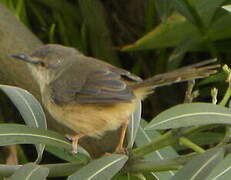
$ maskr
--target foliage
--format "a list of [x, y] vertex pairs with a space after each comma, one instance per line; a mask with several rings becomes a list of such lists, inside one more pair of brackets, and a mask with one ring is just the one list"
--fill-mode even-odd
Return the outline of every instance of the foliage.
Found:
[[[21, 115], [26, 125], [7, 123], [5, 117], [0, 118], [4, 123], [0, 123], [0, 146], [19, 144], [34, 144], [36, 148], [37, 158], [30, 159], [22, 146], [17, 146], [17, 154], [22, 165], [0, 165], [0, 176], [15, 180], [19, 177], [26, 179], [44, 179], [48, 177], [64, 177], [68, 179], [109, 179], [113, 177], [114, 180], [131, 179], [158, 179], [162, 180], [175, 179], [179, 180], [194, 179], [229, 179], [231, 175], [229, 170], [230, 164], [230, 120], [231, 114], [230, 107], [227, 107], [231, 94], [231, 71], [225, 65], [223, 71], [202, 81], [196, 87], [188, 86], [187, 95], [191, 96], [190, 103], [173, 106], [153, 118], [149, 123], [141, 118], [141, 106], [139, 106], [131, 118], [127, 140], [128, 155], [110, 155], [93, 160], [84, 148], [79, 147], [77, 156], [68, 154], [71, 149], [71, 144], [64, 136], [52, 131], [47, 130], [46, 119], [40, 104], [29, 92], [16, 87], [1, 85], [0, 88], [9, 98]], [[134, 21], [134, 17], [141, 14], [130, 9], [134, 6], [134, 1], [120, 4], [120, 1], [80, 0], [1, 0], [0, 3], [4, 4], [45, 43], [59, 43], [77, 48], [85, 54], [100, 58], [129, 69], [134, 73], [145, 77], [160, 72], [177, 68], [178, 66], [211, 57], [216, 57], [221, 62], [230, 64], [230, 52], [229, 48], [231, 36], [231, 19], [229, 0], [163, 0], [145, 0], [139, 8], [143, 11], [141, 18]], [[183, 92], [167, 89], [159, 93], [155, 102], [151, 99], [149, 103], [160, 112], [161, 103], [172, 94], [176, 96]], [[44, 157], [44, 149], [57, 158], [49, 163], [39, 163]], [[204, 101], [193, 103], [194, 89], [199, 87], [201, 95], [199, 99]], [[149, 111], [144, 118], [148, 119], [153, 116], [152, 108], [145, 106], [144, 111]], [[219, 88], [212, 90], [211, 97], [208, 90], [213, 84]], [[0, 163], [5, 161], [4, 157], [0, 155]], [[4, 107], [8, 104], [2, 102], [0, 107]], [[207, 102], [210, 97], [213, 102]], [[128, 14], [123, 12], [128, 9]]]

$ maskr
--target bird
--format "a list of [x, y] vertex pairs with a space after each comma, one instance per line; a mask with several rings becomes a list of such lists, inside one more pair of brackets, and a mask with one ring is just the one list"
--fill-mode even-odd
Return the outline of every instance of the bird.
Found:
[[45, 107], [54, 119], [60, 123], [74, 131], [77, 134], [67, 135], [72, 142], [72, 153], [77, 153], [77, 148], [78, 140], [83, 137], [88, 136], [96, 138], [100, 138], [105, 132], [115, 130], [122, 126], [119, 141], [114, 153], [124, 153], [125, 149], [123, 146], [126, 133], [129, 122], [129, 118], [135, 110], [138, 103], [146, 98], [149, 94], [153, 93], [155, 88], [166, 85], [207, 77], [212, 74], [216, 73], [219, 65], [213, 64], [214, 60], [209, 60], [177, 69], [172, 71], [152, 76], [144, 80], [137, 76], [121, 68], [112, 65], [104, 61], [91, 57], [86, 56], [76, 49], [72, 47], [68, 47], [57, 44], [48, 44], [40, 47], [30, 54], [22, 54], [22, 53], [10, 55], [14, 58], [25, 61], [30, 66], [31, 72], [39, 85], [43, 103]]

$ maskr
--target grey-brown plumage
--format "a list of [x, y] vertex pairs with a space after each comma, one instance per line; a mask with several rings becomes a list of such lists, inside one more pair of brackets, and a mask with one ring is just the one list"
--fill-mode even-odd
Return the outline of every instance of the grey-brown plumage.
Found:
[[[113, 66], [100, 60], [82, 55], [80, 52], [73, 48], [50, 44], [42, 47], [30, 55], [15, 55], [12, 56], [27, 61], [32, 68], [32, 72], [40, 86], [43, 102], [46, 107], [53, 117], [58, 121], [76, 132], [84, 135], [97, 137], [101, 135], [106, 131], [115, 129], [124, 124], [124, 130], [125, 132], [128, 121], [130, 115], [134, 112], [137, 102], [145, 98], [155, 88], [161, 86], [183, 81], [206, 77], [216, 72], [217, 65], [208, 65], [213, 61], [209, 61], [189, 66], [167, 73], [157, 75], [143, 81], [142, 79], [132, 74], [127, 71]], [[118, 150], [122, 148], [124, 133], [123, 131], [120, 143]]]

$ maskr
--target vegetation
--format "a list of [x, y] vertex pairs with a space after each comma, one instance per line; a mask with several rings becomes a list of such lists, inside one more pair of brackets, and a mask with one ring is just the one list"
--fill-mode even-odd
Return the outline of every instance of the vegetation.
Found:
[[[142, 179], [179, 180], [196, 179], [215, 180], [230, 179], [230, 159], [231, 113], [229, 105], [231, 93], [231, 69], [225, 65], [219, 73], [197, 83], [189, 82], [187, 88], [181, 86], [165, 87], [158, 91], [143, 104], [144, 119], [141, 119], [141, 106], [137, 107], [137, 111], [133, 115], [127, 138], [128, 155], [114, 154], [93, 160], [84, 148], [80, 147], [78, 155], [70, 155], [71, 144], [63, 135], [47, 129], [46, 117], [40, 104], [30, 93], [23, 89], [11, 86], [1, 85], [0, 88], [15, 106], [19, 112], [26, 125], [20, 124], [10, 118], [21, 119], [14, 112], [8, 101], [1, 94], [0, 139], [0, 145], [15, 149], [16, 153], [10, 152], [9, 156], [1, 150], [0, 163], [0, 178], [19, 179], [44, 179], [49, 177], [68, 179], [111, 179], [115, 180], [132, 179]], [[231, 40], [231, 14], [228, 0], [147, 0], [143, 1], [129, 0], [125, 3], [121, 0], [102, 1], [96, 0], [1, 0], [0, 3], [5, 5], [32, 31], [45, 43], [58, 43], [77, 48], [85, 54], [99, 58], [126, 69], [144, 78], [185, 65], [211, 58], [217, 58], [220, 63], [229, 65], [231, 61], [230, 48]], [[9, 161], [16, 154], [20, 165], [9, 165]], [[35, 149], [30, 145], [7, 146], [16, 144], [35, 144]]]

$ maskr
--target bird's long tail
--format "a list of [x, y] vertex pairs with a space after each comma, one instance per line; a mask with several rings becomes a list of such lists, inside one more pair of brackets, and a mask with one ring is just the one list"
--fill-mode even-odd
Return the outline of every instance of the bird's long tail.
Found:
[[211, 59], [213, 60], [209, 60], [198, 63], [184, 67], [177, 69], [173, 71], [161, 74], [156, 75], [141, 82], [137, 82], [137, 83], [131, 85], [133, 89], [141, 89], [143, 88], [149, 90], [162, 86], [169, 85], [176, 83], [207, 77], [212, 74], [216, 73], [219, 66], [221, 65], [215, 64], [211, 64], [217, 61], [215, 60], [217, 59]]

